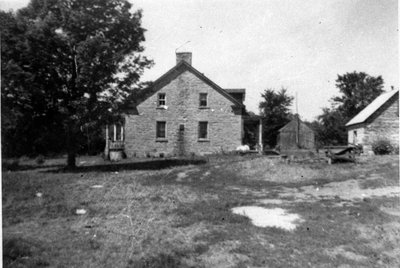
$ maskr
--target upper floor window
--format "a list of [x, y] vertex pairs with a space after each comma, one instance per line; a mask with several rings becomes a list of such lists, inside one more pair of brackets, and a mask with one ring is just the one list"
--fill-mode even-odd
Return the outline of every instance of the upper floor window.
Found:
[[164, 93], [159, 93], [158, 96], [158, 106], [165, 106], [166, 104], [166, 94]]
[[207, 93], [200, 93], [199, 98], [199, 106], [202, 107], [206, 107], [208, 106], [207, 99]]

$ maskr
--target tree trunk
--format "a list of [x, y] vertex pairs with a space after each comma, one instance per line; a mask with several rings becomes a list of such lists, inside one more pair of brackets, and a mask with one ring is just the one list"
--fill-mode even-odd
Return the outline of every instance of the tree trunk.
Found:
[[70, 168], [75, 168], [76, 166], [76, 157], [74, 140], [74, 136], [71, 125], [68, 126], [67, 135], [67, 151], [68, 155], [67, 160], [67, 167]]
[[68, 152], [67, 167], [70, 168], [75, 168], [76, 166], [76, 156], [74, 152]]

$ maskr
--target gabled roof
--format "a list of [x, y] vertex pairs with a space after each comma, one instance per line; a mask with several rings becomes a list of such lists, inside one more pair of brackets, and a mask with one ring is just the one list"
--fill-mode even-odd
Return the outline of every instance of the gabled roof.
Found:
[[299, 118], [295, 116], [291, 121], [277, 131], [281, 132], [288, 131], [298, 128], [297, 127], [297, 122], [299, 122], [300, 126], [304, 129], [311, 131], [309, 132], [314, 132], [310, 127]]
[[211, 87], [229, 100], [235, 105], [239, 107], [244, 107], [244, 105], [238, 101], [233, 97], [226, 91], [213, 82], [203, 74], [201, 73], [185, 61], [181, 61], [168, 71], [153, 83], [149, 88], [145, 90], [145, 94], [137, 104], [138, 105], [144, 101], [173, 80], [185, 71], [189, 71]]
[[397, 90], [393, 90], [389, 92], [384, 93], [379, 96], [373, 101], [354, 117], [346, 124], [346, 126], [350, 126], [356, 124], [363, 123], [370, 117], [383, 105], [392, 98], [395, 94], [399, 92], [398, 88]]

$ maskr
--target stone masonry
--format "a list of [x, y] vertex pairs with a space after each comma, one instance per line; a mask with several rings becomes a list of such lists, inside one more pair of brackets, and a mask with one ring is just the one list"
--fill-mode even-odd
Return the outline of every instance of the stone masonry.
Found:
[[[390, 141], [393, 145], [399, 146], [399, 98], [398, 93], [376, 111], [373, 116], [364, 123], [351, 126], [348, 129], [348, 143], [358, 143], [363, 145], [364, 152], [368, 152], [372, 151], [372, 143], [379, 139], [386, 139]], [[354, 136], [354, 131], [358, 132], [357, 133], [357, 137]]]
[[[234, 150], [242, 143], [242, 131], [243, 127], [241, 110], [236, 107], [233, 102], [214, 89], [190, 71], [185, 71], [178, 76], [137, 106], [137, 114], [126, 114], [125, 119], [125, 151], [128, 157], [150, 157], [189, 155], [195, 154], [199, 155]], [[208, 121], [208, 140], [198, 140], [198, 126], [200, 121]], [[166, 121], [166, 139], [156, 139], [156, 121]], [[158, 93], [166, 93], [166, 107], [157, 107]], [[199, 107], [199, 93], [207, 93], [207, 107]], [[184, 125], [184, 130], [180, 131], [180, 125]]]

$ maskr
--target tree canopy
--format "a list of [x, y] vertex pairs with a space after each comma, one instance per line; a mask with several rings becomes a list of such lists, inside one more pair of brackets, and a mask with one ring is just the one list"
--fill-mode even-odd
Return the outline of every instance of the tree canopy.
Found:
[[340, 90], [341, 95], [333, 98], [333, 102], [337, 104], [339, 109], [343, 112], [343, 115], [347, 118], [352, 118], [362, 110], [377, 97], [383, 92], [383, 86], [384, 82], [381, 76], [373, 77], [363, 72], [355, 72], [347, 73], [343, 75], [338, 75], [336, 82], [336, 87]]
[[287, 94], [287, 90], [284, 88], [280, 88], [282, 89], [276, 92], [272, 89], [267, 89], [261, 94], [262, 100], [259, 104], [260, 114], [263, 118], [263, 140], [264, 144], [269, 146], [272, 148], [276, 145], [277, 141], [278, 130], [290, 121], [291, 114], [290, 111], [290, 107], [292, 104], [294, 98]]
[[362, 110], [383, 92], [383, 86], [384, 82], [381, 76], [373, 77], [363, 72], [354, 72], [342, 75], [338, 75], [336, 82], [336, 87], [340, 90], [341, 95], [332, 98], [332, 107], [323, 109], [323, 113], [311, 124], [317, 133], [317, 139], [321, 145], [343, 145], [347, 143], [347, 133], [345, 124]]
[[47, 133], [64, 132], [63, 142], [68, 151], [68, 166], [75, 166], [76, 138], [83, 126], [95, 122], [104, 122], [115, 118], [119, 113], [124, 100], [141, 89], [140, 77], [145, 69], [151, 66], [152, 62], [142, 55], [145, 30], [141, 26], [142, 10], [132, 12], [132, 4], [125, 0], [32, 0], [26, 8], [21, 9], [16, 13], [0, 12], [2, 52], [1, 56], [2, 64], [2, 124], [7, 130], [3, 137], [3, 142], [20, 131], [18, 137], [29, 139], [29, 133], [37, 128], [39, 132], [31, 135], [38, 139]]

